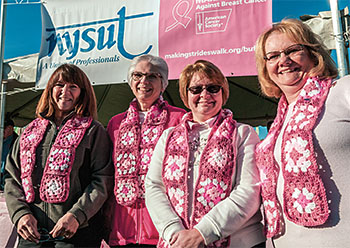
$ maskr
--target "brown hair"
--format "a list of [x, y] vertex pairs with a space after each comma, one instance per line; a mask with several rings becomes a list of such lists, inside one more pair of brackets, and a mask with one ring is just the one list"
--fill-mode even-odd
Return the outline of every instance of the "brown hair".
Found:
[[293, 41], [297, 44], [302, 44], [308, 52], [310, 59], [314, 62], [314, 66], [310, 71], [308, 76], [318, 76], [322, 78], [331, 77], [329, 78], [334, 78], [338, 76], [338, 72], [334, 62], [330, 56], [329, 53], [322, 43], [319, 37], [304, 23], [296, 19], [284, 19], [279, 23], [273, 24], [273, 26], [259, 36], [256, 45], [256, 51], [255, 55], [259, 81], [262, 91], [266, 96], [279, 98], [282, 94], [281, 90], [270, 78], [268, 74], [264, 57], [266, 53], [265, 49], [266, 41], [272, 33], [280, 33], [285, 34]]
[[48, 81], [47, 85], [41, 96], [36, 109], [36, 114], [39, 118], [41, 113], [45, 113], [45, 117], [49, 117], [53, 115], [55, 111], [55, 104], [52, 95], [52, 91], [59, 79], [61, 79], [66, 82], [77, 84], [81, 90], [81, 92], [75, 108], [76, 113], [80, 116], [91, 117], [97, 120], [97, 110], [95, 93], [87, 76], [80, 68], [74, 65], [70, 64], [63, 64], [56, 69], [53, 73]]
[[225, 104], [229, 96], [229, 88], [228, 81], [218, 67], [212, 63], [208, 61], [204, 60], [197, 60], [194, 64], [190, 64], [186, 66], [183, 70], [180, 75], [179, 82], [179, 90], [181, 98], [185, 106], [188, 107], [188, 93], [187, 89], [190, 84], [192, 78], [195, 73], [200, 73], [204, 75], [211, 80], [213, 80], [213, 83], [222, 86], [222, 91], [223, 89], [222, 95], [223, 105]]

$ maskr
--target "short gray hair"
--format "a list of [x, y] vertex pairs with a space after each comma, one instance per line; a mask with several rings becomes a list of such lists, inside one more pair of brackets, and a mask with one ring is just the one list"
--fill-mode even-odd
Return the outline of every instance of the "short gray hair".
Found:
[[145, 54], [134, 58], [129, 66], [127, 78], [129, 86], [131, 86], [132, 77], [132, 73], [133, 73], [137, 64], [142, 61], [146, 61], [150, 63], [154, 67], [156, 68], [156, 72], [160, 74], [161, 76], [162, 87], [164, 91], [168, 85], [168, 66], [166, 62], [163, 58], [149, 54]]

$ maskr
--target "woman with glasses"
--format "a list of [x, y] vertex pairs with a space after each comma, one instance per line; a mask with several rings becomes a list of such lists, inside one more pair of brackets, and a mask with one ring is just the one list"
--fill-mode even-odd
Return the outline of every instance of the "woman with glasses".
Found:
[[222, 108], [229, 96], [229, 88], [227, 80], [219, 69], [213, 63], [203, 60], [198, 60], [193, 64], [187, 65], [180, 75], [179, 84], [180, 95], [184, 103], [191, 111], [184, 116], [180, 124], [165, 131], [159, 140], [154, 152], [146, 179], [146, 204], [153, 221], [160, 235], [158, 247], [182, 247], [193, 248], [206, 246], [219, 248], [232, 247], [242, 248], [249, 247], [265, 247], [265, 239], [262, 232], [260, 205], [260, 191], [258, 171], [254, 162], [254, 148], [259, 139], [252, 127], [235, 121], [230, 110]]
[[153, 224], [146, 208], [144, 200], [144, 181], [149, 165], [150, 160], [155, 146], [163, 131], [172, 126], [178, 124], [185, 111], [179, 108], [171, 106], [162, 98], [162, 94], [165, 90], [168, 84], [168, 67], [166, 63], [162, 58], [151, 55], [143, 55], [133, 59], [128, 72], [128, 81], [135, 98], [130, 104], [129, 109], [125, 112], [114, 116], [110, 121], [107, 128], [109, 134], [113, 142], [113, 161], [115, 168], [115, 179], [114, 196], [109, 202], [109, 209], [108, 220], [111, 224], [111, 231], [108, 244], [113, 247], [128, 245], [128, 247], [153, 247], [157, 244], [158, 238], [158, 233]]
[[265, 214], [265, 231], [268, 238], [272, 238], [275, 247], [349, 247], [350, 217], [350, 199], [349, 194], [350, 188], [348, 180], [350, 176], [349, 164], [350, 154], [350, 76], [335, 81], [337, 70], [331, 58], [319, 39], [305, 24], [298, 20], [286, 19], [261, 34], [257, 42], [256, 51], [256, 56], [259, 80], [263, 93], [270, 97], [280, 98], [276, 117], [265, 140], [260, 143], [256, 149], [257, 164], [260, 170], [263, 202]]
[[113, 185], [113, 168], [110, 156], [110, 143], [108, 135], [105, 129], [96, 119], [97, 115], [95, 94], [88, 78], [82, 70], [73, 65], [63, 64], [56, 69], [51, 76], [42, 94], [36, 109], [37, 118], [29, 124], [21, 135], [16, 141], [7, 159], [5, 179], [5, 195], [8, 211], [13, 223], [17, 226], [17, 232], [19, 236], [19, 247], [99, 247], [104, 234], [100, 227], [103, 223], [103, 217], [100, 210], [112, 189]]

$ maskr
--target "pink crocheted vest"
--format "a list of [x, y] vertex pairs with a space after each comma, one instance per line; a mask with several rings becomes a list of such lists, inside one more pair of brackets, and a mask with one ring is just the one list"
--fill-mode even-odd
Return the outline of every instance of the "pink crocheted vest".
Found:
[[[192, 119], [191, 113], [186, 114], [183, 118], [182, 122], [171, 131], [168, 137], [165, 150], [166, 152], [163, 162], [163, 168], [162, 175], [167, 194], [173, 208], [182, 220], [184, 226], [188, 229], [192, 228], [217, 204], [229, 196], [231, 191], [232, 183], [232, 176], [234, 171], [236, 156], [236, 149], [234, 144], [236, 137], [236, 123], [232, 118], [232, 113], [228, 110], [222, 110], [219, 115], [211, 131], [206, 145], [201, 155], [199, 169], [199, 175], [194, 190], [194, 203], [188, 203], [187, 173], [188, 175], [189, 154], [188, 125], [187, 121]], [[229, 237], [215, 242], [206, 247], [229, 247]], [[188, 204], [193, 204], [193, 212], [192, 217], [188, 216]], [[158, 247], [170, 247], [167, 243], [160, 238]]]
[[131, 103], [126, 115], [120, 125], [118, 134], [115, 138], [115, 184], [114, 192], [117, 202], [122, 205], [129, 206], [133, 204], [138, 199], [144, 200], [145, 189], [144, 188], [144, 182], [152, 154], [156, 144], [161, 135], [168, 120], [168, 105], [165, 101], [158, 99], [148, 112], [142, 125], [140, 123], [138, 108], [136, 99]]
[[[315, 155], [312, 137], [312, 132], [318, 117], [322, 109], [332, 83], [331, 79], [325, 80], [320, 80], [317, 78], [309, 78], [303, 88], [296, 102], [290, 119], [283, 135], [281, 151], [281, 161], [284, 180], [283, 207], [285, 216], [291, 221], [299, 225], [308, 226], [316, 226], [325, 223], [329, 215], [329, 212], [325, 189], [324, 185], [319, 174], [319, 170]], [[274, 158], [274, 150], [276, 141], [284, 122], [288, 107], [285, 96], [282, 96], [278, 106], [277, 115], [266, 139], [257, 145], [255, 153], [258, 167], [260, 172], [263, 202], [265, 213], [265, 231], [268, 238], [273, 237], [281, 231], [280, 206], [276, 193], [277, 182], [280, 169]]]
[[[75, 152], [77, 147], [81, 141], [87, 129], [91, 124], [93, 118], [74, 116], [66, 122], [59, 132], [51, 148], [47, 159], [42, 178], [40, 188], [40, 199], [49, 203], [59, 203], [64, 202], [68, 199], [70, 182], [69, 177], [75, 157]], [[35, 197], [32, 180], [32, 174], [34, 169], [36, 158], [36, 150], [38, 146], [43, 138], [47, 128], [49, 121], [45, 119], [36, 118], [34, 121], [30, 123], [21, 136], [20, 145], [20, 152], [21, 174], [22, 186], [28, 203], [33, 202]]]

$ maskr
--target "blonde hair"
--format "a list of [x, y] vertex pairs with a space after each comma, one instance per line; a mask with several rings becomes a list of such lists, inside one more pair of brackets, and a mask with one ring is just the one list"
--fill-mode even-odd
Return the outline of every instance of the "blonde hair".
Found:
[[272, 33], [278, 33], [285, 34], [293, 41], [297, 44], [302, 44], [308, 52], [310, 59], [314, 62], [314, 66], [310, 71], [308, 76], [318, 76], [322, 78], [328, 78], [326, 77], [334, 78], [338, 76], [338, 72], [334, 62], [330, 56], [329, 53], [322, 43], [319, 37], [304, 23], [296, 19], [284, 19], [279, 23], [275, 24], [269, 29], [260, 35], [256, 44], [256, 51], [255, 55], [259, 81], [262, 92], [267, 96], [279, 98], [282, 94], [281, 90], [271, 79], [268, 74], [264, 57], [266, 53], [265, 49], [266, 41]]
[[60, 78], [66, 82], [77, 84], [81, 90], [81, 92], [75, 108], [76, 113], [80, 116], [91, 117], [97, 120], [97, 109], [95, 93], [87, 76], [80, 68], [74, 65], [70, 64], [63, 64], [56, 69], [53, 73], [48, 81], [47, 85], [41, 96], [36, 109], [36, 113], [37, 117], [41, 117], [41, 113], [45, 113], [45, 117], [49, 117], [53, 115], [55, 111], [55, 103], [53, 99], [52, 92], [54, 87]]
[[188, 107], [188, 93], [187, 89], [190, 84], [192, 78], [195, 73], [200, 73], [204, 75], [208, 78], [214, 82], [212, 83], [222, 86], [222, 95], [223, 105], [225, 104], [229, 96], [229, 88], [228, 81], [218, 67], [212, 63], [208, 61], [204, 60], [197, 60], [194, 64], [190, 64], [186, 66], [183, 70], [180, 75], [179, 82], [179, 90], [180, 96], [185, 106]]

